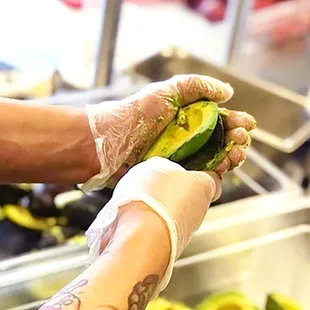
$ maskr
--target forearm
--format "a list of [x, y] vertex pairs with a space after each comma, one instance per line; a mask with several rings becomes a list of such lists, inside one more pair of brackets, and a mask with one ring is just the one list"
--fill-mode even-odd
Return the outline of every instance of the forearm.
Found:
[[99, 309], [106, 310], [121, 310], [126, 309], [145, 310], [146, 302], [150, 299], [167, 266], [170, 255], [170, 242], [168, 230], [160, 218], [147, 207], [141, 203], [135, 203], [134, 205], [123, 207], [120, 212], [120, 218], [116, 230], [113, 235], [113, 239], [106, 248], [97, 261], [86, 270], [57, 295], [40, 308], [40, 310], [75, 310], [79, 309], [86, 310], [95, 310]]
[[98, 172], [100, 167], [96, 154], [95, 146], [91, 132], [89, 127], [85, 110], [69, 107], [42, 105], [27, 103], [16, 100], [0, 99], [0, 182], [38, 182], [71, 184], [83, 182]]

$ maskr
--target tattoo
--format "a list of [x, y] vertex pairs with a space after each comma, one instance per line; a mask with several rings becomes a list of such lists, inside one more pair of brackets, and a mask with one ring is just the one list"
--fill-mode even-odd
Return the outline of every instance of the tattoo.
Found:
[[148, 275], [142, 282], [138, 282], [133, 288], [133, 292], [129, 295], [128, 300], [128, 310], [144, 310], [149, 302], [152, 296], [159, 281], [159, 276], [157, 275]]
[[82, 280], [75, 284], [70, 284], [65, 287], [43, 305], [39, 310], [61, 310], [66, 306], [74, 306], [74, 310], [80, 310], [81, 304], [81, 302], [79, 298], [74, 292], [78, 289], [86, 285], [89, 282], [86, 280]]

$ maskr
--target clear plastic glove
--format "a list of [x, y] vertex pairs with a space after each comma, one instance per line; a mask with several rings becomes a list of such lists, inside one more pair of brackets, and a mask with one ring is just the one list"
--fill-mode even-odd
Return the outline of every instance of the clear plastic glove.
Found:
[[227, 84], [208, 76], [190, 75], [177, 75], [166, 81], [149, 84], [137, 93], [120, 101], [106, 102], [96, 105], [87, 105], [87, 110], [90, 127], [93, 134], [96, 145], [97, 154], [100, 162], [101, 171], [82, 186], [82, 189], [86, 191], [99, 189], [103, 187], [107, 184], [114, 184], [123, 175], [127, 172], [129, 168], [140, 161], [161, 132], [175, 116], [179, 107], [188, 105], [201, 99], [205, 98], [218, 103], [222, 103], [230, 99], [233, 94], [233, 90], [231, 86]]
[[[171, 243], [171, 252], [170, 261], [163, 277], [155, 293], [156, 296], [166, 287], [170, 280], [174, 262], [179, 257], [190, 240], [194, 232], [198, 229], [204, 218], [210, 203], [218, 198], [221, 193], [221, 185], [218, 175], [214, 172], [207, 173], [201, 172], [187, 171], [179, 165], [163, 158], [155, 157], [133, 167], [118, 183], [116, 187], [112, 198], [102, 211], [98, 215], [96, 219], [86, 233], [90, 250], [90, 262], [92, 263], [99, 256], [105, 234], [111, 235], [109, 231], [113, 225], [111, 225], [116, 219], [120, 207], [134, 201], [141, 201], [154, 210], [165, 222], [169, 230]], [[124, 227], [124, 233], [126, 233], [126, 227]], [[108, 238], [113, 238], [113, 234]]]

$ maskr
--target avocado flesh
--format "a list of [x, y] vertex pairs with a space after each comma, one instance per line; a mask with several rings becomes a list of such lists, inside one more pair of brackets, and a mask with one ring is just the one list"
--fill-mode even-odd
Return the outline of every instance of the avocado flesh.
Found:
[[37, 218], [33, 217], [29, 211], [21, 206], [17, 205], [5, 205], [4, 208], [4, 213], [7, 219], [8, 219], [19, 226], [32, 230], [42, 231], [56, 224], [56, 219], [54, 218]]
[[191, 104], [183, 109], [179, 110], [178, 115], [164, 130], [157, 140], [144, 157], [144, 161], [155, 156], [164, 157], [176, 162], [179, 162], [198, 151], [210, 138], [216, 126], [219, 114], [217, 104], [213, 102], [205, 101], [198, 101], [198, 102]]
[[212, 295], [195, 308], [197, 309], [195, 310], [253, 310], [257, 309], [251, 302], [247, 297], [240, 293], [234, 292], [227, 292], [225, 293], [221, 293]]
[[280, 294], [269, 294], [267, 300], [266, 306], [266, 310], [302, 310], [301, 306], [295, 301], [288, 297]]
[[218, 164], [224, 159], [226, 151], [230, 148], [230, 144], [225, 146], [225, 135], [223, 121], [221, 115], [218, 115], [218, 118], [216, 126], [210, 138], [207, 143], [203, 145], [203, 146], [199, 151], [180, 162], [181, 166], [188, 170], [210, 171], [215, 169]]
[[150, 302], [146, 308], [146, 310], [191, 310], [187, 306], [181, 303], [177, 302], [171, 302], [161, 297], [158, 297]]

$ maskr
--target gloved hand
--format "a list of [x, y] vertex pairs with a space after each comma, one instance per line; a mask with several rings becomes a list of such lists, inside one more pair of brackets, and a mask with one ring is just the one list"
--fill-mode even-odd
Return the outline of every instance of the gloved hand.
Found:
[[[201, 224], [204, 218], [210, 203], [218, 198], [221, 192], [221, 185], [218, 175], [214, 172], [207, 173], [205, 172], [187, 171], [179, 165], [166, 159], [158, 157], [154, 157], [133, 167], [118, 183], [114, 191], [113, 197], [97, 217], [86, 233], [90, 250], [90, 262], [92, 263], [99, 255], [102, 248], [102, 243], [106, 243], [113, 240], [113, 233], [107, 231], [113, 226], [112, 223], [119, 225], [116, 220], [119, 208], [133, 201], [141, 201], [154, 210], [165, 222], [168, 228], [170, 234], [171, 248], [171, 254], [169, 263], [165, 273], [154, 295], [158, 295], [167, 285], [170, 279], [174, 262], [179, 257], [190, 240], [193, 234]], [[127, 228], [117, 227], [126, 233]], [[108, 235], [110, 240], [102, 240]]]
[[[222, 103], [230, 99], [234, 92], [230, 85], [210, 77], [195, 75], [177, 75], [166, 81], [150, 84], [137, 93], [120, 101], [106, 102], [96, 105], [87, 105], [89, 124], [95, 140], [97, 153], [101, 167], [101, 171], [82, 186], [85, 191], [101, 188], [108, 183], [114, 183], [134, 165], [140, 161], [161, 132], [169, 123], [175, 117], [178, 107], [188, 105], [205, 97], [217, 103]], [[241, 124], [243, 119], [248, 123], [254, 120], [248, 115], [241, 116], [235, 113], [232, 118], [228, 116], [228, 129], [243, 126], [248, 130], [252, 129], [253, 125], [246, 126]], [[247, 133], [244, 129], [238, 129], [227, 136], [230, 140], [232, 135], [238, 135], [243, 142], [249, 140]], [[234, 157], [244, 157], [245, 153], [243, 149], [231, 151]], [[224, 166], [219, 171], [224, 171], [228, 169], [229, 160], [225, 160]], [[233, 120], [242, 118], [237, 123]]]

